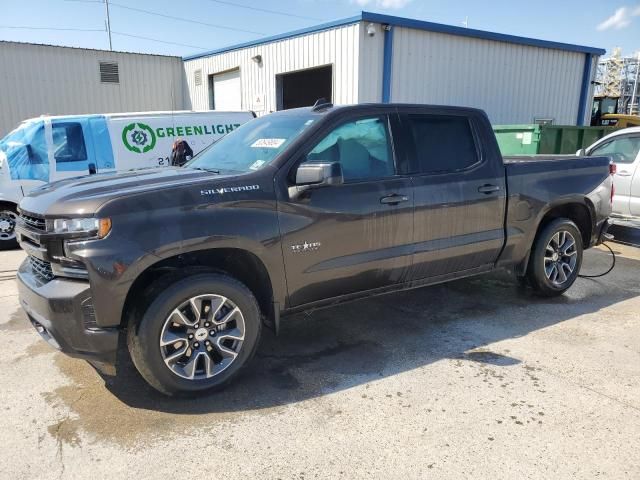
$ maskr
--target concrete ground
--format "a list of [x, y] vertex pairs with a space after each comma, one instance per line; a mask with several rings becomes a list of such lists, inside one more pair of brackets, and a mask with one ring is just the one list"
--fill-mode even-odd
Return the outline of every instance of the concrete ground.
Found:
[[[193, 400], [165, 399], [146, 386], [129, 363], [122, 374], [105, 382], [87, 363], [57, 354], [37, 336], [18, 307], [13, 271], [24, 256], [20, 251], [0, 252], [0, 331], [5, 349], [0, 357], [1, 408], [0, 425], [0, 477], [13, 479], [80, 478], [324, 478], [473, 478], [640, 478], [640, 248], [612, 243], [618, 258], [616, 270], [601, 279], [580, 279], [567, 295], [554, 299], [537, 299], [502, 273], [353, 303], [288, 319], [279, 338], [267, 333], [256, 357], [243, 376], [225, 392]], [[603, 248], [586, 252], [583, 274], [605, 269], [611, 259]], [[640, 237], [626, 232], [630, 244]]]

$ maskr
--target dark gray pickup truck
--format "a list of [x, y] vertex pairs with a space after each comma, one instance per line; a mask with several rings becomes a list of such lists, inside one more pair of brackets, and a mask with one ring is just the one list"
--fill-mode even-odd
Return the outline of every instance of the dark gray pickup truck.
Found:
[[281, 316], [297, 311], [381, 293], [422, 286], [505, 268], [525, 279], [539, 295], [560, 295], [574, 283], [580, 269], [583, 251], [601, 241], [611, 209], [612, 181], [608, 157], [543, 157], [502, 159], [486, 114], [476, 109], [411, 105], [364, 105], [337, 107], [323, 103], [313, 107], [280, 112], [252, 120], [202, 152], [183, 168], [158, 168], [76, 178], [46, 185], [21, 201], [17, 232], [21, 246], [29, 255], [18, 271], [20, 302], [37, 331], [54, 347], [113, 371], [119, 337], [125, 334], [129, 352], [142, 377], [166, 395], [220, 388], [232, 379], [255, 353], [264, 325], [277, 331]]

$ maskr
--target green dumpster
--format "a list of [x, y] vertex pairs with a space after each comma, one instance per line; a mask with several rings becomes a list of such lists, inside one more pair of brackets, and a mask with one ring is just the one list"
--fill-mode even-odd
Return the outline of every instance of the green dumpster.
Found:
[[493, 127], [502, 155], [568, 154], [573, 154], [581, 148], [585, 148], [592, 144], [599, 139], [615, 130], [615, 128], [599, 126], [594, 127], [583, 126], [548, 125], [532, 124], [522, 125], [494, 125]]

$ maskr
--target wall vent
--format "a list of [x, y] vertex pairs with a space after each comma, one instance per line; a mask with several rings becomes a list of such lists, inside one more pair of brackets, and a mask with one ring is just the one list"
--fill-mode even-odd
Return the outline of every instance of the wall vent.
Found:
[[200, 69], [194, 71], [194, 80], [195, 86], [201, 86], [202, 84], [202, 70]]
[[100, 78], [101, 83], [112, 83], [119, 84], [119, 68], [117, 62], [99, 62]]

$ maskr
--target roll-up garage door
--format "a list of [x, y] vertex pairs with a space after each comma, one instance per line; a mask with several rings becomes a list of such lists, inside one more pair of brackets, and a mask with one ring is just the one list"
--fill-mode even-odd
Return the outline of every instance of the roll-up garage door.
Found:
[[230, 71], [213, 75], [213, 109], [227, 111], [237, 111], [242, 110], [241, 92], [240, 73], [240, 69]]

